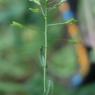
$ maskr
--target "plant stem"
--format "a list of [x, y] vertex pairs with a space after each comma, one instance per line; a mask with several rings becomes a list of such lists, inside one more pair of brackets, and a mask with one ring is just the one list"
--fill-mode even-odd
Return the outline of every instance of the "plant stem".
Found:
[[43, 16], [45, 17], [45, 15], [44, 11], [42, 7], [42, 5], [40, 5], [40, 8]]
[[45, 49], [44, 54], [45, 58], [44, 69], [44, 77], [43, 75], [44, 79], [44, 94], [46, 94], [46, 71], [47, 59], [47, 35], [48, 29], [48, 25], [47, 12], [47, 0], [45, 0], [45, 17], [44, 15], [45, 27], [44, 38], [45, 42], [44, 45]]
[[48, 26], [55, 26], [67, 24], [69, 23], [69, 24], [73, 22], [73, 21], [76, 22], [78, 22], [72, 18], [73, 19], [71, 19], [67, 21], [62, 22], [60, 23], [48, 24]]

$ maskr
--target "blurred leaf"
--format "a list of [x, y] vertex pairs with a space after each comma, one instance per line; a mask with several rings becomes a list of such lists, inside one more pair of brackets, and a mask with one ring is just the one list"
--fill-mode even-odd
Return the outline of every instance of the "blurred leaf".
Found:
[[5, 82], [1, 81], [0, 84], [0, 91], [4, 91], [5, 93], [12, 92], [10, 93], [15, 92], [25, 92], [25, 89], [23, 85], [21, 84], [13, 83], [9, 82]]
[[9, 63], [6, 61], [1, 60], [3, 61], [1, 61], [0, 59], [0, 75], [1, 77], [5, 75], [12, 77], [19, 78], [22, 76], [25, 76], [27, 73], [26, 69], [22, 67], [18, 66], [14, 65], [16, 64]]
[[40, 2], [40, 0], [28, 0], [31, 1], [37, 4], [37, 5], [41, 5]]
[[37, 8], [29, 8], [30, 11], [36, 13], [40, 12], [41, 11]]
[[15, 21], [13, 21], [11, 25], [19, 28], [23, 28], [24, 26], [21, 24]]
[[68, 78], [74, 74], [75, 74], [77, 69], [79, 69], [76, 67], [78, 67], [76, 54], [74, 50], [74, 47], [72, 45], [68, 45], [66, 46], [52, 55], [49, 62], [50, 64], [47, 66], [50, 68], [48, 68], [51, 72], [52, 73], [59, 77], [60, 79], [60, 77], [67, 78]]

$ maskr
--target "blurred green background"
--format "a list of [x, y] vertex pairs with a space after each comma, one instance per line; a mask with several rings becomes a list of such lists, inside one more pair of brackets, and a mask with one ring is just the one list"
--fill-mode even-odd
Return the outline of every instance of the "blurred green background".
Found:
[[[0, 95], [42, 95], [43, 93], [43, 73], [42, 68], [40, 62], [40, 49], [41, 47], [44, 43], [44, 23], [43, 18], [40, 12], [38, 13], [34, 13], [29, 10], [29, 8], [34, 7], [38, 7], [33, 3], [32, 3], [27, 0], [0, 0]], [[69, 88], [69, 89], [65, 86], [60, 84], [60, 80], [65, 82], [68, 77], [68, 81], [69, 80], [72, 74], [76, 73], [78, 68], [76, 54], [72, 43], [69, 43], [70, 38], [66, 32], [66, 30], [63, 25], [60, 26], [53, 26], [49, 28], [48, 33], [48, 69], [51, 75], [51, 76], [47, 77], [52, 81], [52, 86], [49, 95], [95, 95], [95, 84], [84, 87], [82, 87], [76, 90], [75, 88], [73, 89]], [[55, 9], [49, 13], [48, 18], [48, 23], [62, 22], [62, 19], [59, 14], [58, 9]], [[13, 20], [15, 23], [18, 22], [24, 27], [13, 26], [12, 24]], [[59, 77], [61, 79], [55, 79], [52, 74], [53, 74]], [[94, 60], [93, 55], [92, 57], [91, 56], [93, 62]], [[81, 5], [82, 4], [78, 5], [81, 6]], [[69, 85], [69, 84], [70, 83], [66, 84]]]

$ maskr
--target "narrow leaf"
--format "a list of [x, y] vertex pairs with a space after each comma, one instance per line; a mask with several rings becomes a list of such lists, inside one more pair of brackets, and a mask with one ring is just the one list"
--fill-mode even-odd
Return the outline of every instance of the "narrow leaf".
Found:
[[36, 13], [38, 13], [40, 10], [37, 8], [29, 8], [30, 11]]
[[25, 27], [21, 24], [15, 21], [13, 21], [11, 25], [17, 27], [22, 28]]
[[44, 50], [43, 45], [40, 49], [40, 62], [42, 66], [46, 65], [43, 63], [45, 63]]

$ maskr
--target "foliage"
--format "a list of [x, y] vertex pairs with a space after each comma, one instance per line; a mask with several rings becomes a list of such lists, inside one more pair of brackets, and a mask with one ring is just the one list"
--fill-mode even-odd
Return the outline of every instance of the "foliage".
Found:
[[[50, 70], [58, 76], [64, 78], [64, 77], [68, 77], [70, 75], [74, 72], [76, 72], [76, 61], [77, 63], [76, 57], [77, 57], [75, 53], [73, 53], [74, 49], [72, 44], [74, 41], [68, 37], [64, 28], [64, 24], [71, 22], [75, 20], [72, 20], [68, 22], [63, 22], [59, 15], [57, 7], [61, 4], [60, 3], [64, 2], [64, 0], [60, 0], [60, 2], [55, 2], [55, 5], [51, 6], [46, 4], [47, 6], [46, 8], [44, 0], [38, 1], [40, 0], [29, 0], [31, 1], [25, 0], [0, 0], [0, 95], [42, 95], [43, 93], [43, 67], [46, 69], [44, 78], [46, 77], [46, 79], [44, 79], [45, 83], [46, 87], [46, 91], [45, 95], [72, 95], [81, 95], [94, 94], [94, 88], [95, 88], [94, 84], [79, 89], [77, 93], [75, 89], [74, 88], [71, 92], [72, 88], [68, 89], [63, 85], [60, 84], [60, 80], [56, 80], [52, 75], [48, 77], [48, 70]], [[45, 14], [47, 7], [49, 12], [47, 18], [48, 16], [48, 23], [46, 22], [47, 23], [46, 28], [44, 25], [47, 13], [46, 12]], [[42, 64], [44, 64], [45, 61], [45, 57], [46, 55], [47, 59], [45, 64], [45, 68]], [[64, 64], [66, 67], [66, 69], [61, 68]], [[48, 26], [48, 32], [44, 32], [45, 30]], [[46, 47], [47, 47], [48, 51], [47, 53], [45, 48]], [[45, 41], [48, 46], [45, 46]], [[45, 40], [46, 36], [48, 39]], [[48, 1], [46, 0], [49, 4], [49, 0]], [[45, 51], [47, 54], [45, 55]], [[45, 35], [43, 34], [46, 33]], [[65, 64], [68, 63], [70, 64]], [[41, 64], [40, 63], [41, 60]]]

